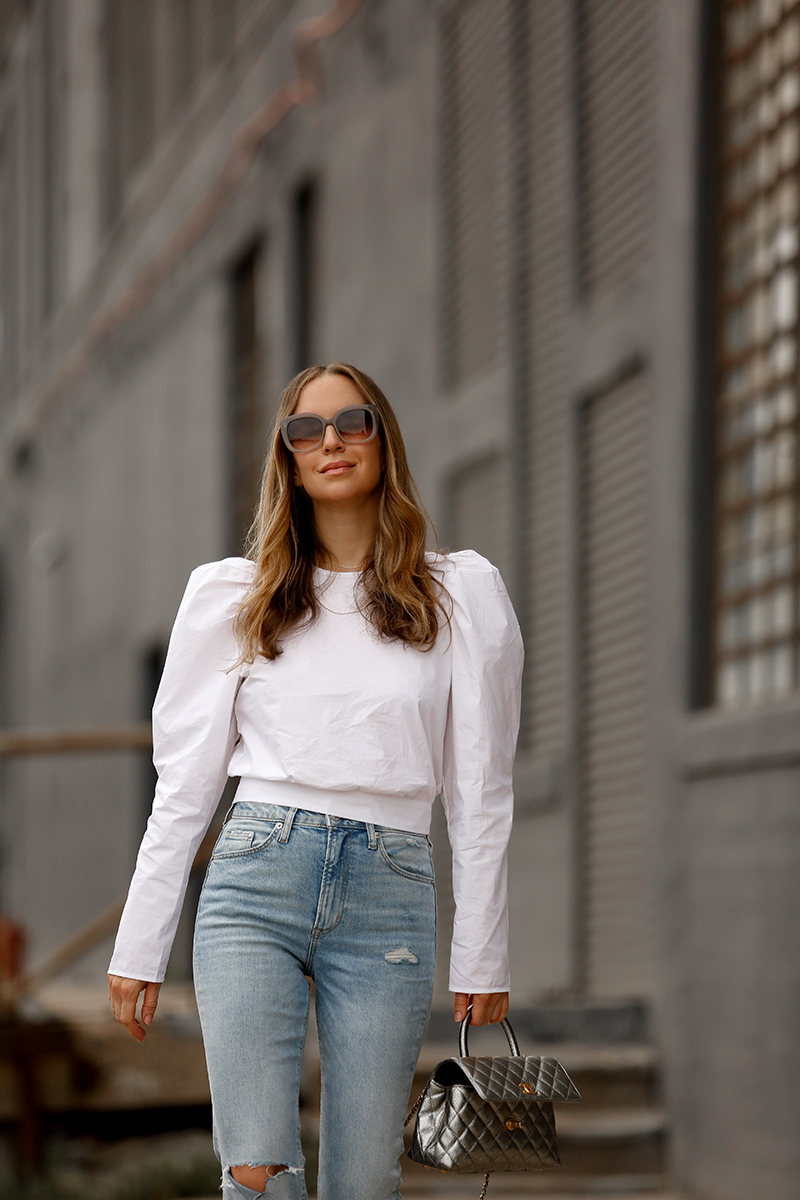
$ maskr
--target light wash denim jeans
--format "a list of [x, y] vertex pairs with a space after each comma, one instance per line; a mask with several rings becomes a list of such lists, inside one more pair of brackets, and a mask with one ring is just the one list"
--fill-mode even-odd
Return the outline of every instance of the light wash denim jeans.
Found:
[[223, 1167], [223, 1200], [248, 1200], [261, 1194], [235, 1181], [229, 1169], [238, 1165], [288, 1164], [288, 1170], [266, 1180], [266, 1200], [307, 1200], [298, 1122], [299, 1076], [309, 1008], [308, 976], [314, 979], [322, 1077], [318, 1200], [399, 1200], [403, 1125], [415, 1066], [429, 1013], [434, 979], [436, 904], [430, 845], [426, 836], [266, 803], [236, 803], [213, 852], [200, 900], [195, 933], [194, 974], [212, 1095], [215, 1149]]

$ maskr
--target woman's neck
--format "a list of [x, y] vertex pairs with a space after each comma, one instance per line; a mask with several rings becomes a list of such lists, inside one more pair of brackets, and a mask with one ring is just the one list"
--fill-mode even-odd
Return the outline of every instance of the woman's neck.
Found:
[[314, 512], [317, 537], [321, 548], [323, 559], [320, 565], [328, 569], [336, 571], [360, 569], [372, 551], [377, 525], [377, 503], [371, 497], [355, 506], [314, 505]]

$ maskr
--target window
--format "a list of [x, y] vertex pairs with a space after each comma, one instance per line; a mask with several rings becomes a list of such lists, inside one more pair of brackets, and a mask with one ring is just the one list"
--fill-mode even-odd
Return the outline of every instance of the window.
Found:
[[235, 266], [231, 278], [231, 360], [232, 372], [229, 417], [231, 553], [241, 555], [244, 539], [251, 525], [258, 496], [262, 460], [265, 452], [261, 396], [261, 350], [258, 322], [258, 290], [261, 249], [258, 243], [251, 247]]
[[[150, 722], [154, 703], [166, 660], [167, 646], [165, 642], [157, 641], [146, 647], [140, 659], [141, 717], [143, 721]], [[143, 834], [151, 812], [158, 776], [150, 754], [142, 755], [142, 797], [141, 830]]]
[[127, 185], [148, 158], [160, 133], [186, 108], [208, 74], [229, 55], [234, 46], [241, 15], [232, 0], [104, 0], [103, 42], [107, 99], [106, 126], [106, 220], [112, 225], [124, 207]]
[[155, 42], [155, 13], [154, 0], [106, 0], [104, 30], [105, 65], [108, 100], [106, 142], [107, 173], [106, 184], [106, 213], [109, 224], [116, 219], [122, 209], [127, 182], [150, 151], [155, 132], [155, 91], [154, 86]]
[[721, 67], [719, 300], [717, 342], [717, 454], [715, 524], [714, 692], [717, 703], [726, 706], [786, 695], [798, 687], [798, 451], [798, 261], [800, 221], [800, 14], [792, 0], [730, 0], [722, 5]]
[[19, 326], [18, 322], [19, 302], [20, 237], [19, 218], [19, 144], [16, 108], [9, 107], [2, 133], [2, 150], [0, 178], [2, 229], [2, 244], [0, 248], [2, 272], [2, 312], [1, 339], [2, 355], [0, 361], [5, 392], [9, 394], [15, 382], [19, 360]]
[[293, 292], [293, 319], [294, 367], [296, 373], [314, 364], [315, 346], [314, 326], [317, 244], [317, 189], [312, 181], [299, 188], [294, 197], [293, 219], [294, 267]]
[[41, 143], [42, 163], [43, 223], [41, 244], [42, 258], [42, 309], [45, 316], [52, 314], [59, 298], [65, 237], [64, 159], [66, 140], [65, 118], [66, 108], [66, 45], [64, 9], [51, 1], [43, 8], [43, 85]]
[[501, 365], [508, 339], [505, 283], [504, 238], [511, 204], [507, 137], [508, 133], [509, 4], [489, 0], [470, 0], [446, 11], [441, 25], [442, 79], [441, 107], [443, 152], [441, 174], [442, 202], [442, 383], [449, 389]]

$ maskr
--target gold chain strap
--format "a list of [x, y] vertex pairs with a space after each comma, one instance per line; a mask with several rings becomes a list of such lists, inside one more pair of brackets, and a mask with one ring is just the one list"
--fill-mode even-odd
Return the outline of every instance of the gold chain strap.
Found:
[[[407, 1126], [419, 1108], [425, 1095], [426, 1089], [423, 1090], [408, 1113], [404, 1123], [404, 1128]], [[488, 1188], [490, 1177], [489, 1173], [485, 1173], [484, 1182], [481, 1194], [478, 1200], [484, 1200]]]
[[405, 1119], [404, 1124], [404, 1128], [407, 1126], [419, 1108], [424, 1097], [426, 1089], [423, 1089]]

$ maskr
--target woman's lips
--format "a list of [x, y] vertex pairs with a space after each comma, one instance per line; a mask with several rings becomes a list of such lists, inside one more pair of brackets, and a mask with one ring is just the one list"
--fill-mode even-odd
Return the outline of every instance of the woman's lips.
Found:
[[331, 464], [323, 469], [322, 473], [327, 474], [342, 474], [351, 469], [352, 469], [353, 464], [343, 462]]

